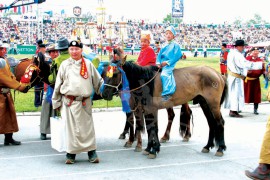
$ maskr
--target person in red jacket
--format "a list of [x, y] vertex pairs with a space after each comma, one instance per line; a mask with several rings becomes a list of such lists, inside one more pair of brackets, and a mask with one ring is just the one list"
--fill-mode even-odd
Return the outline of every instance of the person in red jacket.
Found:
[[220, 57], [220, 70], [222, 75], [227, 75], [227, 59], [228, 53], [227, 48], [226, 50], [227, 45], [226, 43], [222, 43]]
[[[263, 69], [259, 70], [249, 70], [245, 79], [244, 88], [245, 99], [245, 103], [254, 103], [254, 114], [258, 115], [258, 106], [260, 102], [261, 104], [261, 90], [260, 81], [259, 77], [263, 74], [265, 70]], [[250, 51], [251, 53], [250, 55], [246, 57], [247, 60], [253, 62], [263, 62], [263, 61], [259, 56], [258, 58], [259, 52], [260, 51], [256, 48], [252, 48]]]
[[138, 58], [136, 62], [136, 63], [141, 66], [152, 65], [156, 65], [156, 55], [153, 49], [150, 45], [150, 34], [141, 34], [141, 50]]

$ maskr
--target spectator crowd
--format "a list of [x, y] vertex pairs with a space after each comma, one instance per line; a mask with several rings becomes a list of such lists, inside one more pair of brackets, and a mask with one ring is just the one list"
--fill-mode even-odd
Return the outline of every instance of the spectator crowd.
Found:
[[[207, 47], [208, 48], [219, 48], [222, 43], [232, 44], [237, 39], [242, 39], [249, 44], [260, 42], [269, 41], [270, 39], [270, 27], [263, 25], [258, 26], [250, 25], [232, 25], [224, 23], [219, 25], [211, 24], [200, 24], [196, 23], [190, 24], [186, 24], [182, 23], [174, 26], [178, 35], [177, 35], [175, 39], [183, 48], [191, 49]], [[64, 37], [71, 39], [74, 34], [79, 35], [77, 23], [74, 21], [68, 21], [63, 19], [57, 20], [48, 20], [44, 22], [42, 26], [34, 21], [14, 21], [9, 18], [0, 18], [0, 40], [6, 40], [10, 43], [19, 44], [35, 44], [37, 39], [43, 38], [44, 43], [55, 43], [60, 37]], [[128, 20], [125, 25], [127, 34], [125, 40], [123, 37], [119, 22], [112, 23], [113, 35], [112, 43], [115, 44], [126, 43], [124, 44], [130, 47], [132, 43], [138, 48], [140, 44], [140, 32], [146, 30], [151, 32], [152, 36], [152, 45], [156, 41], [161, 43], [165, 42], [164, 32], [167, 27], [172, 24], [168, 23], [146, 23], [142, 21], [137, 22]], [[106, 28], [109, 28], [105, 25], [96, 26], [97, 32], [96, 40], [91, 44], [99, 44], [102, 39], [102, 43], [110, 43], [109, 37], [107, 37]], [[80, 34], [85, 34], [85, 38], [88, 38], [86, 25]], [[43, 33], [43, 37], [38, 37], [42, 33]], [[43, 31], [39, 28], [42, 27]]]

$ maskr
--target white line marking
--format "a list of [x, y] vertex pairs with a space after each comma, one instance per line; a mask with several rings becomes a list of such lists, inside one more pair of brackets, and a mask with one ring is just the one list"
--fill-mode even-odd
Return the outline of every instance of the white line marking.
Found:
[[[65, 153], [59, 153], [57, 154], [46, 154], [42, 155], [26, 156], [10, 157], [4, 158], [0, 158], [0, 160], [8, 160], [17, 159], [34, 158], [44, 157], [59, 156], [67, 154]], [[134, 151], [134, 148], [122, 148], [124, 149], [120, 149], [104, 150], [100, 150], [96, 152], [100, 153], [112, 152], [123, 151]], [[194, 143], [192, 144], [185, 144], [175, 145], [171, 145], [161, 146], [161, 148], [166, 148], [175, 147], [186, 146], [199, 145], [202, 143]], [[147, 147], [142, 147], [145, 148]], [[82, 152], [85, 153], [87, 152]]]
[[160, 165], [151, 166], [137, 167], [126, 168], [118, 169], [111, 169], [99, 171], [91, 171], [76, 173], [59, 174], [47, 176], [40, 176], [28, 178], [19, 178], [22, 179], [34, 179], [47, 178], [69, 176], [79, 175], [90, 174], [98, 174], [114, 172], [119, 172], [123, 171], [127, 172], [131, 170], [135, 171], [140, 170], [157, 168], [161, 168], [175, 166], [180, 166], [196, 164], [213, 163], [225, 161], [239, 160], [242, 159], [251, 159], [256, 158], [257, 160], [257, 156], [248, 156], [250, 157], [232, 158], [218, 159], [212, 160], [200, 161], [196, 161], [184, 163], [176, 163]]

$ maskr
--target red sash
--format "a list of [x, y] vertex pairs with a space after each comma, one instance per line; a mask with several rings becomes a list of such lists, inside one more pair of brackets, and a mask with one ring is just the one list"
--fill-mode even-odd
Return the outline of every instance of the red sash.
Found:
[[85, 79], [89, 78], [88, 77], [88, 74], [86, 64], [84, 58], [82, 58], [81, 66], [80, 75]]

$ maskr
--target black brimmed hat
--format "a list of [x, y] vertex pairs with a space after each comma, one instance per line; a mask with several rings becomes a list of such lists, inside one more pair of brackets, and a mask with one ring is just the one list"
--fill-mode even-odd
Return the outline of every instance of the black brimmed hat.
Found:
[[43, 43], [42, 39], [37, 40], [36, 42], [38, 45], [43, 44]]
[[73, 46], [81, 48], [83, 48], [83, 44], [79, 41], [77, 40], [73, 40], [69, 43], [69, 47]]
[[44, 44], [39, 44], [39, 48], [45, 48], [47, 46]]
[[55, 44], [52, 44], [50, 45], [46, 48], [47, 53], [48, 52], [55, 51], [56, 49], [55, 48]]
[[66, 38], [62, 37], [57, 41], [55, 49], [58, 50], [68, 49], [69, 46], [69, 42]]
[[247, 44], [243, 41], [245, 40], [236, 40], [234, 46], [247, 46]]

